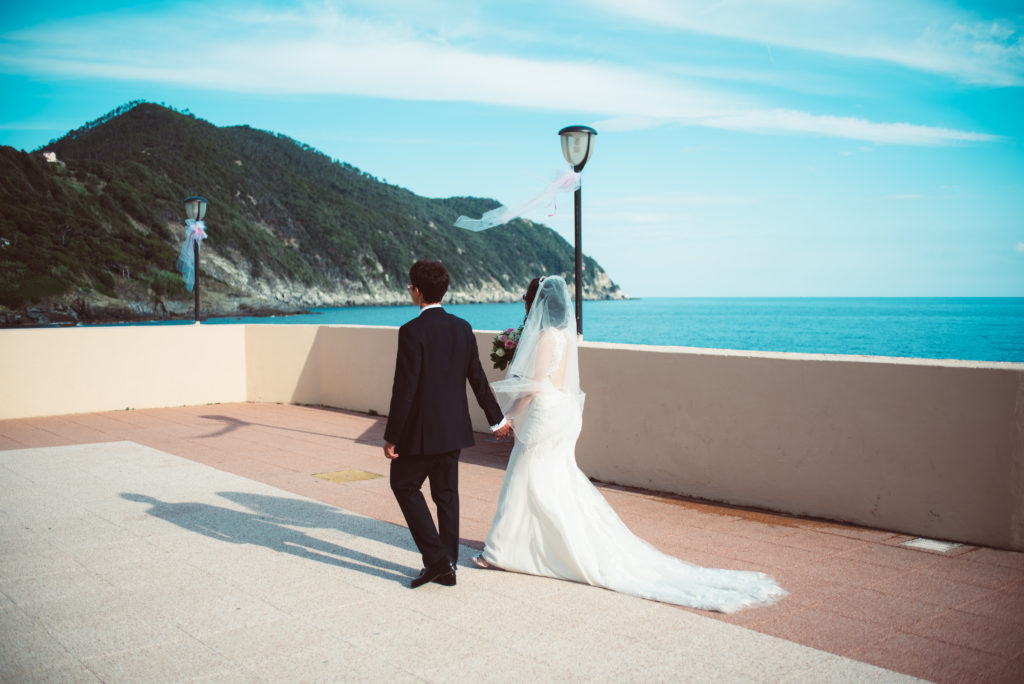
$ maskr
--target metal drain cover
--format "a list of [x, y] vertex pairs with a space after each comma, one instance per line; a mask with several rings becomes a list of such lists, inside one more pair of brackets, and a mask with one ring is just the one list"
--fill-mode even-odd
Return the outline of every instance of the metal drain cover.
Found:
[[315, 477], [337, 483], [341, 483], [364, 480], [375, 479], [385, 477], [382, 475], [362, 470], [345, 470], [339, 471], [314, 474]]
[[903, 542], [902, 541], [899, 545], [911, 548], [941, 553], [945, 553], [962, 546], [960, 543], [947, 542], [922, 538], [918, 538]]

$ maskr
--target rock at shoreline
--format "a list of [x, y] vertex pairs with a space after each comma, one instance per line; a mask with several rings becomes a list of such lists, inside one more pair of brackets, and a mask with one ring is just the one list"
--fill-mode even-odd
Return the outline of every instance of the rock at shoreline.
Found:
[[[193, 320], [193, 303], [168, 302], [127, 303], [116, 300], [100, 303], [91, 303], [80, 299], [72, 304], [39, 305], [15, 310], [0, 305], [0, 328], [50, 327], [123, 323], [136, 323], [158, 321]], [[201, 301], [200, 310], [201, 319], [228, 317], [262, 317], [295, 315], [309, 313], [309, 308], [287, 306], [277, 306], [265, 303], [233, 302], [234, 306], [207, 306], [206, 301]]]

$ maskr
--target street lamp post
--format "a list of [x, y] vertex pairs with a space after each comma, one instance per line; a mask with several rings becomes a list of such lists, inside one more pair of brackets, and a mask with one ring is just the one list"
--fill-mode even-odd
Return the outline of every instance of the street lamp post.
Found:
[[[598, 134], [593, 128], [579, 125], [564, 127], [558, 132], [561, 138], [562, 150], [565, 159], [573, 168], [576, 173], [580, 173], [591, 156], [593, 148], [593, 137]], [[583, 329], [582, 322], [582, 302], [583, 298], [582, 281], [582, 255], [581, 238], [582, 234], [581, 213], [581, 182], [574, 194], [575, 216], [575, 266], [574, 271], [575, 293], [575, 311], [578, 337], [582, 338]]]
[[[193, 223], [202, 221], [205, 216], [207, 205], [207, 201], [204, 197], [195, 196], [184, 199], [186, 217]], [[199, 270], [199, 239], [193, 240], [194, 260], [194, 319], [195, 323], [199, 323], [200, 319], [200, 305]]]

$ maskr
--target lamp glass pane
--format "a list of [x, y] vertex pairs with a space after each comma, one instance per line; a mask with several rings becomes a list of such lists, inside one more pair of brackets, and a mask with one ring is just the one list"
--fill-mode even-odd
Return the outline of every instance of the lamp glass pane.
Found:
[[561, 134], [562, 148], [564, 157], [569, 164], [575, 166], [582, 162], [587, 156], [588, 145], [590, 136], [584, 132], [572, 131]]
[[201, 220], [205, 217], [206, 201], [200, 198], [196, 198], [185, 201], [186, 218], [193, 220]]
[[587, 149], [585, 140], [580, 139], [588, 137], [582, 133], [572, 132], [562, 133], [562, 156], [565, 157], [565, 161], [574, 166], [582, 162], [587, 153]]

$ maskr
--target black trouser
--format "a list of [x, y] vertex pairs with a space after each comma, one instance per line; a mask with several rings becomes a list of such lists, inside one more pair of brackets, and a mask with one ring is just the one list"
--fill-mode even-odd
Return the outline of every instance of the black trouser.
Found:
[[[458, 461], [460, 449], [436, 455], [400, 455], [390, 463], [390, 485], [426, 567], [432, 566], [447, 560], [455, 564], [458, 559], [459, 528]], [[436, 506], [438, 523], [436, 528], [420, 488], [427, 478], [430, 484], [431, 497]]]

